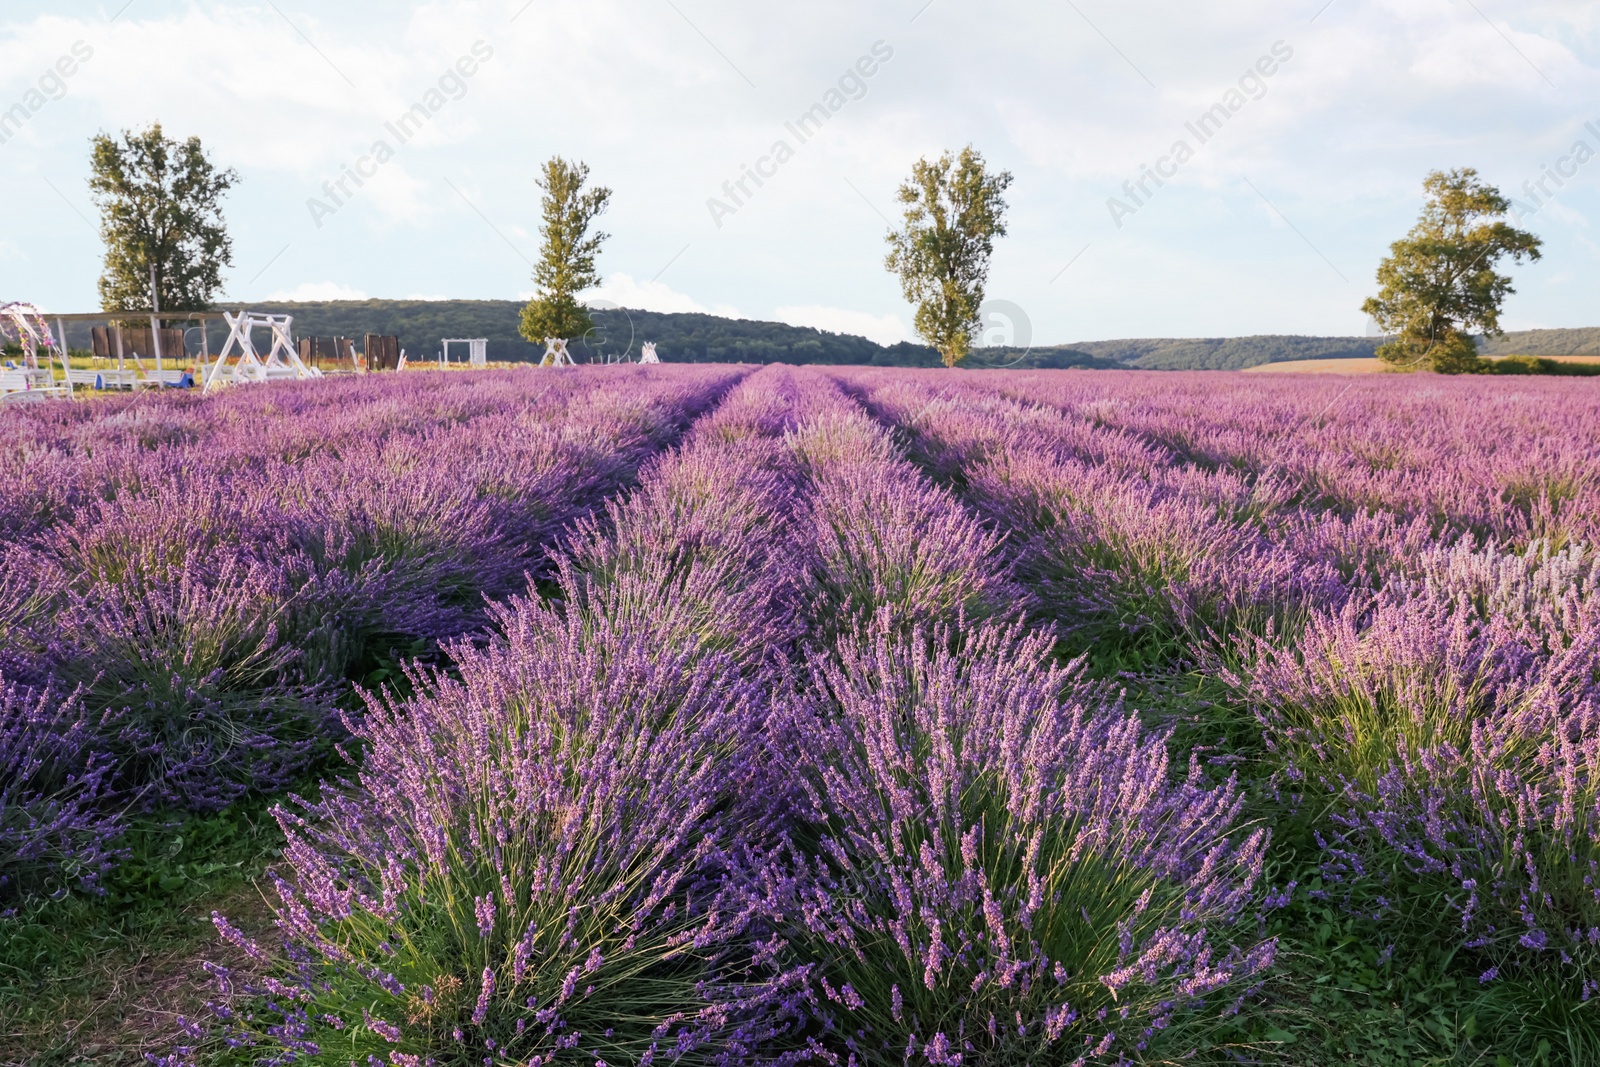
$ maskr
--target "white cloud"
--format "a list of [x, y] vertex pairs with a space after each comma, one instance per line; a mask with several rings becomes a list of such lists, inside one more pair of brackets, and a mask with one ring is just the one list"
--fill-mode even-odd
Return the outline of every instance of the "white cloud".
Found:
[[[724, 304], [706, 305], [658, 281], [640, 281], [625, 273], [618, 272], [607, 277], [599, 287], [583, 294], [587, 302], [604, 301], [625, 308], [658, 312], [697, 313], [711, 314], [734, 318], [743, 318], [735, 307]], [[531, 292], [522, 298], [531, 297]]]
[[777, 308], [774, 313], [778, 321], [797, 326], [806, 326], [830, 332], [863, 336], [885, 346], [912, 339], [904, 322], [896, 314], [876, 315], [866, 312], [815, 305], [802, 306], [785, 306]]
[[316, 283], [303, 283], [290, 290], [280, 290], [268, 295], [265, 299], [272, 301], [303, 302], [310, 301], [365, 300], [369, 299], [368, 294], [355, 288], [335, 282], [320, 282]]

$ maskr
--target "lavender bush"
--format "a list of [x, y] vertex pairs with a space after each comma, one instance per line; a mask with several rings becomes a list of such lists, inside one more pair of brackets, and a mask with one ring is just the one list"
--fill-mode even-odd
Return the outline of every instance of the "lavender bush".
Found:
[[[753, 695], [727, 656], [661, 649], [661, 634], [644, 625], [565, 617], [524, 601], [511, 637], [480, 660], [464, 652], [467, 684], [432, 678], [429, 695], [401, 708], [375, 702], [357, 732], [368, 749], [357, 790], [283, 818], [291, 877], [277, 883], [279, 927], [289, 945], [287, 962], [233, 990], [266, 998], [232, 1038], [236, 1042], [267, 1041], [276, 1051], [267, 1062], [496, 1062], [709, 1060], [758, 1036], [761, 1020], [744, 1018], [739, 991], [718, 966], [745, 926], [739, 895], [725, 889], [732, 829], [719, 803], [728, 774], [756, 720]], [[219, 929], [265, 965], [271, 958], [219, 918]]]
[[0, 679], [0, 916], [29, 894], [52, 894], [72, 888], [93, 892], [116, 855], [114, 844], [122, 829], [116, 815], [97, 808], [104, 795], [108, 762], [93, 752], [91, 726], [85, 721], [82, 703], [76, 695], [66, 698], [51, 689], [33, 690]]
[[887, 433], [836, 389], [817, 386], [812, 414], [789, 432], [785, 441], [805, 470], [810, 490], [808, 522], [815, 547], [817, 580], [812, 611], [821, 636], [857, 628], [880, 617], [896, 628], [908, 629], [961, 614], [975, 619], [1017, 611], [1023, 602], [1021, 590], [1009, 582], [999, 550], [1001, 538], [983, 528], [948, 492], [927, 482], [895, 448]]
[[1246, 484], [1232, 476], [1172, 467], [1135, 442], [1054, 415], [956, 387], [934, 391], [882, 375], [861, 377], [862, 385], [873, 408], [914, 434], [913, 450], [929, 469], [957, 484], [994, 527], [1010, 537], [1016, 580], [1029, 593], [1035, 613], [1084, 648], [1125, 635], [1184, 648], [1241, 630], [1257, 631], [1298, 621], [1308, 605], [1342, 599], [1333, 570], [1273, 541], [1261, 527], [1260, 515], [1276, 506], [1273, 486]]
[[1236, 785], [1206, 786], [1197, 766], [1177, 782], [1169, 779], [1167, 743], [1073, 670], [1050, 667], [1048, 641], [987, 627], [953, 655], [945, 638], [877, 636], [867, 643], [842, 642], [837, 659], [812, 662], [816, 698], [793, 706], [794, 758], [805, 788], [802, 835], [815, 842], [801, 862], [787, 935], [797, 957], [813, 965], [813, 1009], [823, 1024], [811, 1050], [830, 1063], [1124, 1062], [1185, 1049], [1184, 1020], [1205, 1005], [1220, 1013], [1272, 960], [1273, 945], [1233, 941], [1263, 858], [1267, 834], [1234, 828], [1242, 801]]
[[[640, 489], [583, 529], [558, 571], [558, 595], [550, 604], [521, 596], [492, 611], [496, 636], [486, 646], [452, 645], [456, 681], [442, 674], [414, 675], [420, 694], [409, 702], [373, 700], [365, 719], [349, 724], [367, 751], [356, 787], [281, 817], [290, 840], [277, 917], [289, 965], [237, 983], [226, 973], [220, 1011], [234, 1044], [264, 1043], [272, 1062], [373, 1057], [397, 1062], [742, 1062], [793, 1021], [782, 983], [760, 971], [751, 922], [758, 913], [744, 874], [759, 851], [768, 770], [761, 766], [757, 740], [767, 712], [761, 689], [785, 632], [772, 606], [795, 566], [779, 549], [789, 500], [781, 453], [737, 432], [709, 444], [698, 438], [646, 471]], [[219, 929], [264, 965], [273, 959], [218, 916]]]
[[[568, 582], [582, 610], [643, 615], [665, 611], [675, 619], [673, 642], [726, 652], [755, 667], [782, 652], [798, 634], [792, 603], [808, 579], [804, 553], [796, 552], [788, 522], [797, 491], [784, 452], [770, 439], [743, 439], [711, 446], [696, 442], [646, 474], [640, 489], [623, 503], [609, 505], [604, 521], [580, 525], [567, 568], [584, 572], [589, 583]], [[628, 597], [630, 604], [594, 605], [593, 588]]]

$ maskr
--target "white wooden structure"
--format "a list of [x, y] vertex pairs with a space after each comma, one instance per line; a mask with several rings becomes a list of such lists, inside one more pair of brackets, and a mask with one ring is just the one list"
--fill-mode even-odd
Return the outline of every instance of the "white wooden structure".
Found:
[[441, 359], [441, 365], [447, 365], [449, 361], [450, 344], [467, 344], [469, 350], [468, 367], [486, 368], [487, 362], [486, 354], [487, 348], [487, 339], [482, 338], [472, 339], [449, 338], [442, 340]]
[[[60, 340], [52, 333], [43, 313], [33, 305], [21, 302], [13, 302], [0, 305], [0, 337], [14, 336], [23, 349], [23, 367], [0, 380], [0, 394], [16, 392], [37, 392], [42, 396], [71, 395], [73, 388], [62, 324], [58, 322], [57, 330]], [[65, 385], [55, 386], [50, 367], [52, 357], [58, 358], [65, 378]], [[45, 350], [44, 365], [40, 366], [39, 351], [41, 344]]]
[[646, 342], [642, 344], [640, 364], [657, 364], [661, 362], [658, 356], [655, 343], [651, 342]]
[[[225, 384], [322, 378], [321, 371], [304, 363], [300, 358], [291, 340], [292, 316], [243, 312], [223, 315], [230, 329], [229, 337], [217, 359], [201, 372], [204, 390], [209, 392]], [[265, 357], [258, 354], [253, 343], [253, 330], [267, 328], [271, 337], [271, 346]], [[228, 367], [228, 360], [237, 345], [238, 364]]]
[[559, 367], [576, 365], [567, 350], [568, 343], [566, 339], [560, 338], [545, 338], [546, 351], [539, 366]]

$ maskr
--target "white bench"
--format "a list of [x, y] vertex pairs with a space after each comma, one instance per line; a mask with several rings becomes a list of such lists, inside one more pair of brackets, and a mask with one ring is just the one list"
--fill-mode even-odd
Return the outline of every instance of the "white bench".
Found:
[[68, 371], [68, 377], [73, 386], [97, 389], [133, 389], [135, 381], [135, 372], [129, 371], [81, 369], [74, 368]]
[[[67, 394], [65, 387], [55, 386], [49, 371], [20, 369], [0, 369], [0, 398], [9, 399], [16, 397], [22, 397], [43, 399]], [[37, 393], [37, 397], [29, 396]]]
[[53, 385], [50, 372], [46, 370], [31, 370], [23, 368], [0, 368], [0, 392], [8, 392], [50, 389]]

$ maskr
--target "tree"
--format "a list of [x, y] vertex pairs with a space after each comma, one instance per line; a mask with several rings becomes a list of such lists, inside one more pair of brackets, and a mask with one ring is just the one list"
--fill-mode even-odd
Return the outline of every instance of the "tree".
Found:
[[1473, 372], [1483, 368], [1472, 333], [1499, 335], [1499, 312], [1506, 296], [1514, 292], [1510, 277], [1495, 272], [1497, 262], [1508, 255], [1515, 262], [1540, 259], [1542, 240], [1503, 221], [1512, 204], [1496, 188], [1480, 181], [1474, 168], [1432, 172], [1423, 183], [1428, 199], [1417, 224], [1404, 239], [1391, 244], [1391, 254], [1378, 266], [1379, 295], [1366, 300], [1362, 308], [1396, 339], [1377, 349], [1380, 360], [1408, 369], [1424, 367], [1443, 373]]
[[104, 311], [144, 310], [150, 307], [151, 268], [161, 310], [207, 310], [221, 287], [221, 270], [232, 265], [232, 245], [221, 210], [221, 199], [240, 180], [235, 169], [217, 170], [206, 156], [198, 136], [181, 142], [166, 138], [159, 123], [140, 134], [125, 130], [119, 141], [102, 132], [93, 139], [90, 189], [101, 212], [101, 235], [106, 247], [103, 273], [98, 286]]
[[610, 236], [604, 232], [588, 233], [593, 220], [607, 208], [612, 191], [604, 186], [585, 191], [589, 166], [554, 157], [546, 163], [538, 185], [544, 190], [541, 256], [533, 275], [538, 294], [522, 309], [520, 331], [523, 338], [536, 343], [546, 338], [577, 338], [595, 327], [585, 305], [578, 300], [577, 294], [601, 282], [594, 264], [602, 244]]
[[922, 158], [914, 165], [911, 178], [898, 189], [898, 199], [904, 206], [904, 228], [886, 235], [890, 250], [884, 265], [899, 276], [906, 299], [916, 307], [914, 325], [921, 339], [937, 350], [947, 367], [953, 367], [967, 355], [981, 326], [980, 314], [994, 238], [1006, 235], [1004, 192], [1014, 180], [1008, 171], [988, 175], [983, 157], [969, 145], [957, 157], [946, 151], [935, 163]]

